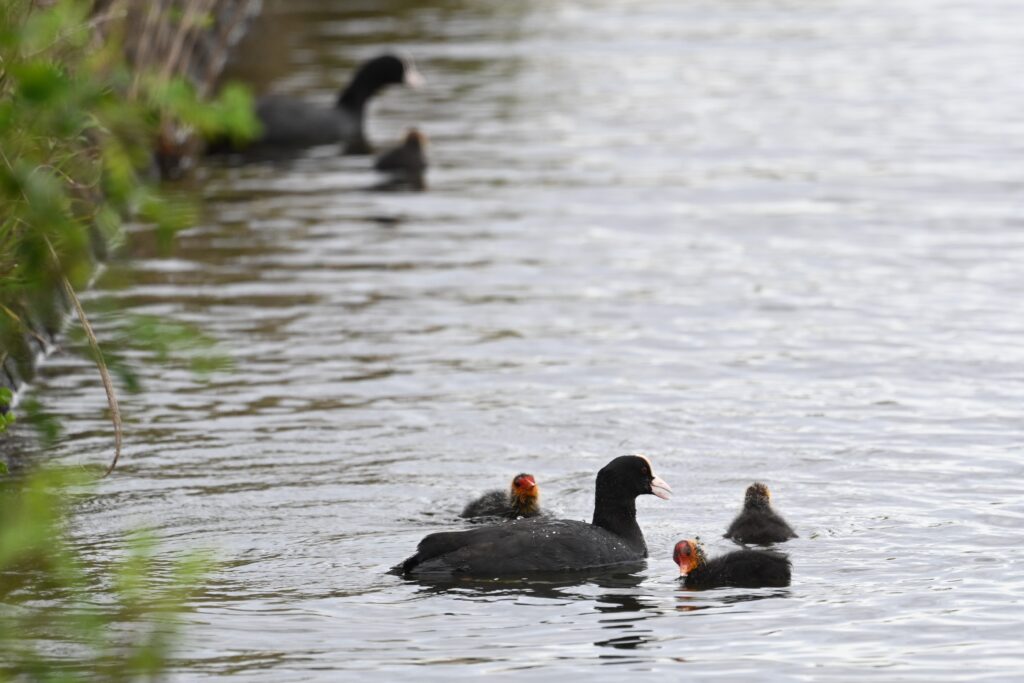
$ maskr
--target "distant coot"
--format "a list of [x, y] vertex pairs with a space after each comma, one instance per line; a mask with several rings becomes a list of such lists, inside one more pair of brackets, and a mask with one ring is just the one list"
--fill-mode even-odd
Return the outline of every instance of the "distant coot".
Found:
[[416, 554], [392, 569], [393, 573], [419, 578], [435, 578], [472, 577], [481, 578], [602, 569], [639, 561], [647, 556], [647, 547], [636, 519], [636, 496], [650, 493], [666, 500], [671, 496], [671, 488], [653, 473], [650, 461], [644, 456], [628, 455], [616, 458], [599, 471], [596, 481], [594, 513], [592, 523], [534, 517], [465, 531], [436, 533], [427, 536], [418, 545]]
[[539, 488], [532, 474], [522, 473], [513, 478], [510, 489], [505, 491], [495, 489], [484, 494], [466, 505], [460, 516], [466, 518], [501, 517], [512, 519], [523, 517], [532, 517], [540, 515]]
[[416, 128], [410, 128], [401, 144], [382, 153], [375, 161], [375, 169], [382, 172], [395, 173], [423, 173], [428, 166], [428, 162], [425, 153], [427, 142], [426, 136]]
[[770, 502], [770, 491], [764, 483], [755, 483], [747, 488], [743, 509], [730, 525], [724, 536], [740, 543], [762, 545], [785, 541], [798, 536], [782, 517], [772, 509]]
[[426, 189], [425, 175], [428, 164], [426, 153], [427, 137], [416, 128], [410, 128], [402, 143], [386, 151], [377, 157], [374, 166], [377, 171], [385, 174], [389, 177], [388, 188]]
[[[255, 112], [262, 126], [262, 135], [247, 145], [256, 149], [279, 148], [298, 148], [343, 142], [347, 154], [365, 154], [371, 151], [364, 132], [365, 108], [370, 99], [387, 85], [402, 84], [417, 87], [424, 81], [409, 60], [388, 54], [363, 62], [350, 82], [340, 93], [335, 106], [328, 107], [284, 96], [268, 96], [258, 100]], [[233, 151], [234, 147], [224, 141], [216, 141], [209, 144], [208, 151], [215, 152]]]
[[682, 540], [677, 543], [674, 549], [673, 559], [678, 564], [687, 588], [704, 589], [730, 586], [748, 588], [788, 586], [791, 579], [791, 563], [785, 555], [773, 551], [746, 549], [738, 550], [710, 560], [706, 559], [705, 552], [698, 540]]

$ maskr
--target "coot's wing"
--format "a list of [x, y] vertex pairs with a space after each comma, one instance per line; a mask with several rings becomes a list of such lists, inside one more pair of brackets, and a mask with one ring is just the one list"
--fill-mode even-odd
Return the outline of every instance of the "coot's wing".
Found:
[[769, 544], [784, 541], [797, 536], [790, 526], [776, 512], [768, 510], [755, 513], [745, 511], [738, 516], [730, 525], [724, 536], [740, 543], [748, 544]]
[[417, 138], [407, 138], [406, 141], [380, 155], [376, 160], [374, 166], [376, 170], [388, 173], [403, 173], [410, 174], [423, 173], [428, 164], [424, 150]]
[[756, 516], [744, 509], [733, 519], [724, 535], [725, 538], [729, 538], [739, 543], [747, 543], [746, 537], [752, 534], [756, 534], [757, 520]]
[[395, 568], [401, 573], [408, 573], [415, 570], [424, 563], [444, 557], [465, 547], [482, 547], [486, 544], [492, 544], [503, 539], [507, 534], [501, 532], [512, 525], [490, 525], [464, 531], [440, 532], [430, 534], [422, 539], [418, 545], [416, 554], [405, 560], [402, 564]]
[[799, 537], [793, 529], [785, 520], [783, 517], [773, 510], [771, 513], [772, 515], [772, 519], [776, 529], [775, 533], [777, 541], [784, 541], [789, 539]]
[[401, 565], [403, 573], [414, 573], [419, 576], [451, 576], [456, 575], [482, 577], [517, 576], [541, 573], [589, 570], [637, 562], [645, 557], [644, 552], [628, 545], [623, 539], [599, 527], [579, 521], [529, 518], [462, 532], [444, 532], [427, 536], [421, 543], [416, 554]]
[[497, 517], [509, 515], [510, 511], [508, 492], [495, 489], [485, 493], [465, 506], [460, 516], [466, 518], [493, 516]]
[[334, 143], [346, 140], [354, 135], [356, 126], [342, 109], [320, 106], [300, 100], [283, 97], [268, 97], [258, 100], [256, 112], [263, 128], [263, 133], [259, 140], [261, 144], [288, 146], [309, 146]]
[[742, 514], [732, 521], [723, 536], [725, 538], [733, 539], [738, 541], [737, 537], [738, 528], [741, 521]]
[[733, 586], [754, 588], [761, 587], [783, 587], [789, 585], [791, 577], [791, 564], [787, 556], [783, 554], [764, 550], [741, 550], [729, 554], [728, 570], [728, 584]]
[[374, 167], [377, 170], [383, 172], [404, 170], [406, 165], [405, 161], [406, 157], [406, 151], [403, 145], [399, 145], [386, 151], [375, 160]]

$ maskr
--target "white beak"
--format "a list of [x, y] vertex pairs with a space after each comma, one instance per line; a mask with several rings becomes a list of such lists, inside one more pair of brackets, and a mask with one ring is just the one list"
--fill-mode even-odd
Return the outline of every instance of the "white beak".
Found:
[[422, 87], [426, 84], [426, 80], [411, 62], [407, 62], [404, 74], [403, 84], [413, 89], [417, 89]]
[[668, 483], [663, 480], [659, 477], [654, 477], [651, 483], [651, 493], [662, 499], [667, 500], [671, 499], [672, 491]]

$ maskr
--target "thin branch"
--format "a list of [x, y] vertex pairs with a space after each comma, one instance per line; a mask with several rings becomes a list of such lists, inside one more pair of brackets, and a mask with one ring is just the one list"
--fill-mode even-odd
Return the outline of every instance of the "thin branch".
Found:
[[218, 38], [212, 49], [208, 52], [206, 67], [198, 91], [200, 95], [204, 97], [208, 95], [213, 87], [216, 76], [226, 60], [232, 44], [231, 37], [239, 26], [245, 21], [251, 8], [247, 0], [236, 5], [231, 16], [226, 19], [218, 34]]
[[164, 57], [165, 61], [161, 76], [164, 81], [168, 80], [174, 76], [189, 36], [197, 26], [207, 4], [201, 0], [188, 0], [185, 6], [184, 12], [174, 35], [168, 52]]
[[[117, 399], [112, 380], [96, 336], [86, 315], [83, 307], [68, 278], [61, 273], [61, 283], [65, 293], [72, 302], [78, 316], [79, 320], [92, 348], [97, 366], [99, 370], [110, 408], [115, 440], [115, 453], [113, 458], [102, 477], [106, 477], [112, 473], [119, 459], [121, 453], [123, 432], [122, 421]], [[44, 239], [50, 251], [52, 257], [59, 270], [60, 264], [59, 257], [48, 237], [44, 235]]]
[[150, 4], [143, 23], [135, 40], [135, 49], [134, 60], [136, 68], [128, 94], [129, 99], [134, 99], [139, 89], [143, 73], [151, 50], [158, 46], [159, 36], [153, 36], [151, 32], [153, 26], [157, 25], [157, 20], [162, 10], [162, 3], [158, 0], [153, 0]]
[[44, 350], [51, 345], [46, 339], [26, 324], [24, 322], [14, 311], [4, 304], [0, 302], [0, 309], [19, 325], [24, 331], [36, 339], [43, 346]]

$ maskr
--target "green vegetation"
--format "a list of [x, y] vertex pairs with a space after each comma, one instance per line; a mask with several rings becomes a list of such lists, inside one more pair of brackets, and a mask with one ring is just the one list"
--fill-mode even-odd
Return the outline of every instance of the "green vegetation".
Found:
[[[124, 323], [122, 339], [97, 341], [76, 294], [92, 279], [98, 256], [123, 240], [122, 220], [152, 223], [163, 246], [169, 245], [174, 232], [196, 219], [196, 207], [157, 188], [154, 152], [184, 129], [206, 136], [250, 137], [257, 131], [248, 93], [229, 86], [214, 100], [204, 100], [185, 74], [187, 45], [211, 20], [196, 8], [212, 5], [184, 0], [159, 5], [128, 0], [0, 0], [0, 363], [8, 363], [21, 378], [32, 377], [33, 337], [44, 347], [47, 337], [60, 331], [69, 305], [77, 312], [83, 342], [76, 345], [97, 363], [109, 399], [117, 437], [114, 464], [120, 447], [120, 420], [109, 367], [129, 391], [138, 383], [116, 348], [145, 347], [158, 359], [184, 352], [197, 371], [211, 367], [206, 341], [175, 322], [142, 317]], [[170, 560], [157, 556], [152, 538], [135, 536], [122, 560], [91, 558], [66, 538], [70, 507], [77, 498], [90, 496], [86, 473], [71, 475], [48, 468], [14, 477], [0, 466], [0, 680], [127, 680], [153, 677], [165, 670], [183, 602], [201, 575], [204, 563], [194, 558]], [[30, 398], [17, 407], [23, 418], [36, 423], [44, 438], [55, 436], [58, 420], [46, 416]], [[11, 390], [0, 387], [0, 433], [14, 421]], [[158, 25], [161, 41], [149, 40]]]
[[[84, 311], [77, 304], [76, 292], [87, 285], [94, 272], [95, 253], [122, 240], [121, 223], [126, 217], [153, 224], [165, 247], [176, 230], [188, 225], [196, 218], [196, 208], [181, 198], [162, 193], [152, 181], [156, 171], [153, 151], [165, 145], [169, 130], [193, 130], [208, 138], [217, 135], [246, 138], [258, 130], [248, 93], [230, 85], [215, 100], [202, 101], [193, 84], [166, 66], [178, 62], [184, 39], [167, 41], [175, 55], [160, 62], [155, 51], [147, 51], [148, 64], [128, 64], [121, 36], [134, 27], [131, 2], [103, 2], [104, 12], [94, 15], [91, 1], [67, 0], [42, 8], [29, 0], [0, 0], [0, 361], [13, 360], [21, 377], [31, 377], [34, 351], [25, 339], [60, 329], [66, 305], [73, 304], [102, 373], [116, 424], [118, 411], [97, 339], [93, 338]], [[186, 36], [209, 20], [187, 4], [174, 29]]]
[[0, 387], [0, 433], [4, 432], [15, 421], [16, 417], [14, 413], [9, 409], [13, 399], [13, 393], [8, 387]]
[[140, 534], [130, 539], [124, 558], [105, 563], [85, 562], [81, 552], [65, 539], [69, 499], [83, 495], [83, 475], [51, 470], [37, 473], [25, 481], [0, 480], [0, 680], [67, 681], [91, 680], [128, 681], [154, 677], [167, 668], [169, 655], [178, 633], [182, 605], [204, 574], [210, 562], [197, 555], [170, 560], [157, 556], [152, 539]]

